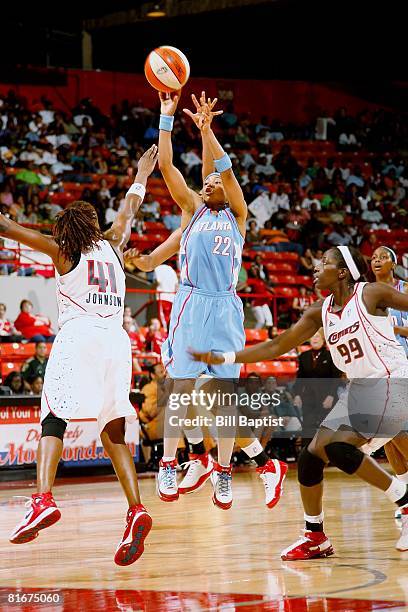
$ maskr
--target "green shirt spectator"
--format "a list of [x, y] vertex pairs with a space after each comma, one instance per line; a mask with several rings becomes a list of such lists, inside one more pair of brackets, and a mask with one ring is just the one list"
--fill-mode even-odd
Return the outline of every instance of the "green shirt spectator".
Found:
[[25, 381], [30, 385], [38, 377], [44, 379], [46, 367], [48, 362], [48, 358], [46, 356], [47, 350], [47, 346], [45, 342], [37, 342], [35, 346], [35, 355], [24, 363], [21, 369], [21, 373]]

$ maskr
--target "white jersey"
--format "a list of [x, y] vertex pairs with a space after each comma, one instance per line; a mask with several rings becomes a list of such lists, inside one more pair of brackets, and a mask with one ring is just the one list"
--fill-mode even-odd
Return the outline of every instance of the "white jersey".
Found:
[[362, 298], [363, 287], [368, 283], [356, 283], [353, 294], [345, 304], [341, 311], [332, 312], [333, 295], [328, 296], [324, 301], [322, 308], [322, 317], [325, 336], [333, 361], [337, 368], [345, 373], [349, 379], [382, 378], [399, 376], [401, 372], [407, 370], [407, 363], [404, 350], [395, 337], [390, 316], [375, 316], [368, 313]]
[[122, 327], [126, 285], [125, 284], [125, 274], [118, 256], [108, 241], [102, 239], [92, 251], [81, 255], [79, 262], [71, 271], [63, 275], [56, 274], [56, 284], [59, 315], [58, 323], [60, 328], [68, 321], [79, 317], [90, 316], [98, 320], [117, 321]]

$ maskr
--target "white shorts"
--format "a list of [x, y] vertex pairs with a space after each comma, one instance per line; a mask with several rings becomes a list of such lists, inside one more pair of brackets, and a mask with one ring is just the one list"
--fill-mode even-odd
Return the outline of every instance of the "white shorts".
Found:
[[117, 418], [125, 417], [128, 422], [137, 421], [137, 413], [129, 400], [132, 366], [131, 349], [129, 337], [117, 321], [109, 323], [86, 317], [69, 320], [58, 333], [53, 345], [46, 370], [41, 405], [41, 422], [50, 412], [67, 421], [73, 418], [93, 418], [98, 420], [98, 426], [100, 433], [107, 423]]
[[384, 445], [385, 440], [389, 440], [396, 436], [399, 432], [407, 430], [408, 416], [408, 369], [403, 370], [391, 378], [373, 379], [366, 379], [351, 382], [334, 407], [320, 425], [336, 432], [342, 425], [351, 427], [368, 440], [373, 440], [370, 444], [371, 451], [366, 448], [366, 452], [372, 452]]

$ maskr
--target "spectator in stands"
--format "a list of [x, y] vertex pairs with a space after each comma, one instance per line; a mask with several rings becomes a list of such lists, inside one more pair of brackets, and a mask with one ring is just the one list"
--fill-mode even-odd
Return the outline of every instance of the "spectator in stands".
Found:
[[40, 376], [38, 376], [32, 381], [31, 386], [31, 394], [33, 395], [37, 395], [41, 396], [42, 395], [43, 385], [43, 378]]
[[313, 297], [309, 294], [305, 285], [299, 285], [299, 295], [293, 298], [292, 307], [292, 321], [296, 322], [310, 306], [314, 301]]
[[271, 203], [273, 209], [278, 211], [282, 210], [289, 211], [290, 209], [289, 196], [284, 191], [283, 185], [279, 184], [276, 193], [272, 194]]
[[146, 350], [160, 355], [161, 351], [161, 346], [168, 335], [162, 327], [159, 318], [152, 318], [150, 321], [147, 333], [146, 334]]
[[131, 319], [132, 321], [131, 327], [131, 331], [136, 331], [140, 333], [139, 325], [138, 324], [136, 320], [133, 316], [132, 314], [132, 310], [130, 306], [125, 304], [124, 309], [124, 318], [127, 317]]
[[166, 371], [161, 363], [156, 364], [148, 367], [150, 381], [142, 387], [142, 393], [146, 397], [139, 412], [139, 420], [144, 426], [142, 430], [143, 434], [147, 434], [149, 440], [163, 439], [164, 409], [166, 402], [161, 403], [159, 398], [165, 399], [165, 388]]
[[20, 304], [20, 312], [15, 322], [16, 329], [21, 332], [24, 338], [32, 342], [53, 342], [55, 336], [51, 328], [51, 323], [49, 318], [39, 315], [32, 314], [33, 308], [32, 301], [24, 299]]
[[376, 249], [380, 244], [377, 237], [375, 233], [370, 233], [368, 238], [364, 238], [359, 247], [360, 251], [363, 255], [366, 262], [367, 263], [370, 261], [373, 254]]
[[179, 213], [179, 208], [175, 203], [172, 207], [171, 214], [163, 216], [163, 223], [167, 229], [173, 232], [180, 227], [181, 223], [181, 216]]
[[351, 173], [346, 180], [346, 186], [353, 184], [357, 185], [357, 187], [362, 188], [364, 185], [364, 180], [362, 177], [361, 170], [360, 166], [354, 166], [352, 175]]
[[144, 201], [141, 207], [141, 211], [146, 221], [147, 220], [155, 220], [159, 219], [160, 215], [160, 205], [158, 201], [156, 201], [151, 193], [146, 193]]
[[314, 264], [312, 251], [309, 247], [308, 249], [306, 249], [304, 254], [300, 257], [300, 261], [299, 274], [305, 275], [312, 274], [316, 265]]
[[4, 343], [21, 342], [22, 336], [20, 332], [18, 332], [12, 322], [6, 317], [6, 313], [7, 309], [5, 303], [0, 303], [0, 343]]
[[273, 162], [275, 168], [277, 172], [281, 174], [282, 179], [289, 182], [294, 179], [299, 177], [301, 170], [301, 168], [293, 155], [292, 156], [291, 147], [286, 144], [281, 146], [279, 153], [274, 157]]
[[367, 222], [367, 226], [371, 229], [377, 229], [383, 218], [381, 212], [375, 207], [375, 203], [372, 201], [367, 202], [367, 209], [362, 213], [361, 218], [363, 221]]
[[8, 387], [11, 391], [11, 394], [16, 395], [22, 395], [26, 394], [26, 391], [23, 379], [19, 372], [13, 371], [8, 374], [4, 382], [4, 386]]
[[132, 350], [137, 351], [143, 351], [145, 346], [144, 338], [135, 328], [134, 322], [131, 316], [127, 316], [125, 315], [123, 319], [123, 327], [127, 333], [129, 337], [131, 342]]
[[47, 346], [45, 342], [37, 342], [35, 346], [35, 352], [34, 356], [28, 359], [23, 365], [21, 369], [21, 373], [25, 382], [31, 385], [36, 378], [40, 377], [44, 379], [46, 367], [48, 362], [47, 353]]
[[169, 323], [173, 304], [178, 285], [178, 277], [173, 267], [167, 264], [163, 264], [156, 267], [154, 271], [154, 282], [156, 289], [158, 315], [161, 323], [164, 329], [167, 330]]
[[186, 151], [180, 155], [181, 160], [185, 165], [185, 175], [189, 177], [193, 180], [195, 184], [199, 184], [201, 179], [201, 175], [202, 161], [192, 147], [187, 147]]
[[260, 270], [257, 265], [252, 265], [249, 270], [247, 284], [251, 288], [251, 293], [258, 294], [255, 298], [251, 299], [250, 303], [252, 311], [256, 321], [255, 328], [257, 329], [265, 327], [270, 328], [273, 324], [273, 319], [269, 304], [271, 297], [271, 292], [264, 281], [260, 277]]
[[347, 228], [337, 223], [336, 223], [331, 231], [327, 237], [327, 242], [332, 246], [349, 246], [352, 242], [352, 237], [349, 232]]

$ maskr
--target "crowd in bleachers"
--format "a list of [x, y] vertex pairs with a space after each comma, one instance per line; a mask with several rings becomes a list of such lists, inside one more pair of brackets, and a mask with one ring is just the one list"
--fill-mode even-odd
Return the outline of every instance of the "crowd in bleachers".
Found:
[[[382, 110], [350, 116], [344, 107], [331, 114], [324, 111], [305, 125], [295, 125], [267, 117], [255, 118], [249, 114], [237, 116], [230, 102], [213, 125], [231, 158], [234, 171], [244, 191], [250, 212], [243, 262], [238, 287], [246, 306], [248, 326], [258, 328], [286, 327], [295, 321], [316, 297], [312, 289], [311, 274], [324, 249], [331, 245], [359, 245], [367, 259], [383, 237], [400, 255], [408, 249], [408, 230], [403, 229], [408, 211], [406, 165], [399, 153], [407, 135], [407, 121], [399, 115]], [[143, 150], [158, 138], [158, 108], [146, 108], [140, 100], [113, 105], [109, 115], [104, 114], [88, 99], [82, 100], [72, 109], [57, 107], [44, 97], [30, 102], [11, 92], [0, 94], [0, 210], [21, 223], [50, 227], [57, 213], [72, 199], [85, 199], [95, 206], [102, 227], [109, 227], [123, 203], [129, 180], [129, 169], [135, 169]], [[164, 241], [180, 224], [179, 210], [172, 201], [157, 168], [150, 181], [144, 204], [134, 224], [131, 244], [146, 252]], [[201, 183], [200, 135], [186, 116], [179, 112], [176, 118], [173, 133], [174, 158], [191, 186], [199, 190]], [[54, 333], [46, 316], [32, 314], [32, 306], [26, 300], [19, 317], [9, 329], [0, 321], [2, 338], [52, 341]], [[0, 242], [0, 274], [51, 274], [43, 267], [23, 258], [6, 242]], [[124, 323], [133, 343], [135, 372], [152, 363], [138, 356], [143, 353], [159, 354], [158, 342], [150, 341], [146, 330], [138, 331], [127, 312]], [[161, 336], [165, 336], [165, 323], [159, 322]]]

